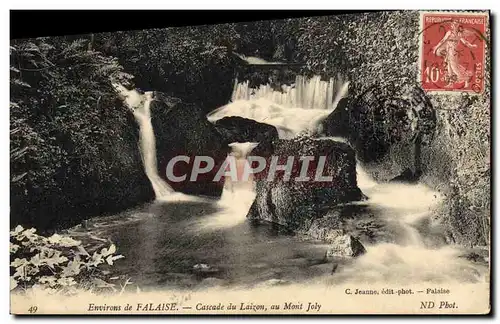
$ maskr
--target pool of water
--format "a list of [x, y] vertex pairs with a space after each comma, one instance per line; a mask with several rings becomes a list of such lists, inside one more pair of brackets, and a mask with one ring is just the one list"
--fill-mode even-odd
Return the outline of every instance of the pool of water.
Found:
[[353, 231], [358, 230], [356, 224], [368, 219], [379, 225], [378, 232], [373, 229], [372, 236], [358, 235], [367, 249], [367, 254], [355, 259], [325, 261], [328, 244], [289, 233], [276, 225], [252, 223], [245, 217], [254, 195], [249, 189], [226, 193], [221, 201], [182, 196], [182, 198], [155, 202], [119, 215], [95, 220], [90, 233], [96, 237], [106, 238], [117, 245], [118, 253], [126, 256], [113, 265], [113, 273], [128, 278], [142, 289], [155, 288], [193, 288], [211, 286], [236, 286], [251, 287], [263, 285], [282, 285], [318, 281], [333, 285], [348, 282], [373, 283], [395, 282], [399, 283], [418, 282], [440, 283], [463, 282], [486, 282], [488, 269], [487, 265], [474, 263], [458, 256], [463, 252], [459, 248], [447, 246], [441, 236], [433, 237], [422, 223], [428, 216], [429, 210], [439, 203], [439, 196], [421, 185], [375, 184], [362, 190], [371, 198], [367, 202], [343, 206], [343, 217], [354, 224]]

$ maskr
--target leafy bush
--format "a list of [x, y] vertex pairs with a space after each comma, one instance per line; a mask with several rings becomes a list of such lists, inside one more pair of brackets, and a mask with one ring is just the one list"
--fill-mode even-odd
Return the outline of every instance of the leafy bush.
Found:
[[75, 240], [70, 237], [57, 234], [47, 237], [36, 234], [36, 228], [25, 229], [20, 225], [10, 232], [10, 291], [17, 291], [21, 289], [39, 288], [50, 293], [58, 292], [69, 293], [75, 292], [79, 289], [113, 289], [114, 285], [106, 282], [106, 273], [103, 269], [103, 265], [112, 266], [115, 261], [125, 256], [116, 254], [116, 248], [113, 243], [109, 248], [104, 248], [91, 254], [87, 252], [80, 241]]
[[297, 20], [286, 20], [246, 22], [214, 25], [175, 27], [169, 28], [95, 34], [95, 47], [104, 53], [118, 58], [127, 72], [134, 75], [136, 84], [141, 88], [164, 92], [179, 98], [186, 102], [194, 103], [208, 111], [227, 104], [232, 91], [235, 69], [241, 66], [241, 61], [233, 53], [262, 57], [267, 60], [293, 60], [293, 50], [295, 42], [295, 34], [298, 30]]
[[139, 88], [164, 92], [179, 98], [184, 101], [191, 102], [210, 110], [227, 103], [230, 97], [234, 75], [233, 68], [234, 58], [230, 53], [239, 37], [232, 23], [223, 25], [197, 26], [188, 26], [180, 28], [168, 28], [95, 34], [96, 47], [107, 54], [118, 58], [127, 71], [136, 77], [135, 82]]
[[34, 226], [40, 230], [54, 228], [56, 224], [66, 227], [91, 214], [106, 212], [113, 208], [125, 208], [148, 199], [152, 195], [149, 183], [142, 169], [141, 161], [137, 147], [138, 129], [133, 117], [122, 104], [111, 85], [111, 78], [126, 82], [132, 77], [124, 71], [117, 59], [88, 48], [88, 39], [73, 36], [16, 40], [11, 41], [10, 54], [10, 69], [11, 101], [10, 105], [11, 193], [11, 217], [15, 224]]

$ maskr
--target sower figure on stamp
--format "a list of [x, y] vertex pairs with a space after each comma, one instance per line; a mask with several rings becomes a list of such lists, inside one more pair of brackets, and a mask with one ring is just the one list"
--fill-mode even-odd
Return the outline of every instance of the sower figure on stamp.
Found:
[[437, 45], [433, 48], [433, 52], [436, 56], [440, 56], [444, 58], [444, 64], [447, 70], [446, 79], [447, 83], [446, 87], [452, 87], [456, 83], [461, 83], [465, 82], [465, 87], [467, 88], [470, 80], [473, 75], [473, 71], [468, 70], [465, 66], [461, 65], [459, 61], [459, 55], [458, 46], [460, 41], [469, 48], [475, 48], [478, 46], [465, 39], [466, 36], [472, 33], [463, 28], [456, 19], [450, 22], [450, 30], [447, 31], [445, 35]]

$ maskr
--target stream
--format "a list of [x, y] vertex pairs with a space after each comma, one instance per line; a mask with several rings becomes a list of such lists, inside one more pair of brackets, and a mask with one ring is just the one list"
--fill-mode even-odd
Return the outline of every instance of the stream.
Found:
[[[128, 278], [142, 289], [190, 289], [214, 286], [238, 286], [249, 287], [318, 281], [330, 284], [339, 284], [348, 282], [369, 283], [448, 283], [455, 282], [472, 283], [487, 282], [488, 265], [469, 261], [460, 256], [464, 252], [459, 248], [446, 245], [439, 235], [423, 234], [421, 222], [425, 220], [430, 207], [440, 204], [437, 195], [421, 185], [385, 184], [375, 184], [368, 179], [367, 183], [360, 182], [360, 187], [371, 199], [362, 203], [343, 206], [343, 216], [356, 222], [370, 219], [381, 225], [382, 230], [371, 232], [372, 240], [360, 238], [368, 252], [355, 259], [327, 263], [324, 256], [329, 244], [291, 234], [272, 224], [256, 224], [246, 219], [246, 213], [252, 202], [254, 193], [248, 185], [236, 186], [232, 194], [225, 193], [220, 201], [181, 196], [175, 201], [157, 201], [117, 215], [95, 220], [89, 233], [99, 237], [109, 238], [118, 248], [118, 253], [126, 256], [112, 267], [113, 273]], [[239, 201], [235, 205], [235, 195]]]
[[[129, 91], [117, 85], [132, 109], [141, 129], [141, 149], [145, 171], [153, 186], [157, 199], [153, 202], [116, 215], [92, 219], [89, 229], [73, 228], [69, 234], [105, 239], [117, 245], [117, 253], [124, 255], [111, 269], [114, 275], [129, 279], [142, 289], [183, 288], [189, 289], [216, 286], [253, 286], [316, 282], [333, 285], [349, 282], [365, 283], [473, 283], [488, 282], [488, 264], [470, 261], [463, 257], [464, 249], [446, 244], [442, 233], [431, 220], [431, 215], [443, 202], [443, 197], [421, 184], [377, 183], [357, 164], [357, 182], [360, 189], [368, 196], [368, 200], [339, 206], [342, 217], [354, 235], [360, 239], [368, 252], [354, 259], [325, 260], [328, 244], [290, 233], [273, 224], [257, 224], [247, 220], [246, 216], [255, 196], [252, 180], [225, 185], [221, 200], [189, 196], [175, 192], [160, 178], [156, 167], [154, 134], [151, 124], [149, 106], [152, 96], [145, 95], [145, 101], [135, 90]], [[347, 92], [348, 84], [333, 80], [323, 81], [316, 77], [308, 82], [299, 77], [294, 88], [278, 94], [269, 87], [262, 87], [257, 91], [248, 88], [248, 83], [236, 84], [232, 103], [218, 109], [207, 117], [211, 121], [227, 116], [240, 116], [272, 124], [280, 130], [280, 136], [293, 137], [303, 131], [314, 131], [320, 120], [324, 119]], [[254, 146], [252, 143], [237, 143], [231, 146], [241, 162]]]

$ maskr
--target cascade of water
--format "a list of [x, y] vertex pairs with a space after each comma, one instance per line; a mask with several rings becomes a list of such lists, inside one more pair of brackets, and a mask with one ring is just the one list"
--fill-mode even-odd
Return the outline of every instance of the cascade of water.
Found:
[[[422, 236], [414, 225], [417, 221], [429, 216], [429, 209], [437, 204], [441, 199], [438, 194], [419, 184], [413, 185], [390, 183], [378, 183], [372, 179], [358, 162], [356, 168], [358, 185], [369, 198], [366, 203], [375, 209], [382, 210], [381, 216], [389, 223], [395, 223], [401, 232], [404, 242], [368, 245], [366, 254], [356, 259], [351, 266], [335, 275], [336, 282], [342, 279], [368, 282], [400, 280], [404, 283], [423, 278], [425, 281], [438, 280], [443, 276], [460, 277], [468, 265], [461, 259], [456, 258], [456, 250], [451, 247], [432, 249], [426, 247]], [[239, 84], [236, 79], [231, 103], [214, 111], [207, 116], [209, 121], [214, 121], [227, 116], [238, 116], [274, 125], [278, 128], [280, 138], [293, 137], [303, 131], [313, 131], [320, 121], [333, 111], [342, 97], [347, 94], [348, 82], [323, 81], [317, 76], [310, 79], [298, 75], [293, 86], [282, 86], [282, 91], [274, 91], [270, 85], [262, 85], [255, 89], [250, 88], [248, 81]], [[140, 144], [145, 171], [153, 186], [157, 197], [167, 196], [170, 201], [176, 194], [158, 175], [156, 163], [155, 141], [150, 112], [151, 95], [146, 94], [144, 99], [138, 92], [126, 90], [125, 96], [127, 105], [132, 108], [140, 128]], [[226, 177], [226, 181], [219, 204], [223, 210], [200, 221], [200, 226], [210, 230], [234, 226], [244, 221], [250, 207], [255, 198], [255, 191], [251, 180], [247, 182], [232, 182], [230, 177]], [[242, 169], [248, 155], [258, 143], [231, 143], [232, 153], [236, 158], [237, 169]], [[178, 199], [193, 199], [180, 195]]]
[[269, 84], [261, 85], [256, 88], [250, 88], [248, 81], [239, 83], [235, 80], [235, 86], [230, 103], [211, 112], [206, 116], [209, 121], [214, 122], [224, 117], [237, 116], [273, 125], [277, 128], [280, 138], [292, 138], [301, 133], [316, 133], [319, 125], [336, 107], [341, 98], [347, 96], [348, 84], [340, 79], [336, 80], [322, 81], [320, 76], [315, 76], [309, 79], [300, 75], [296, 77], [295, 83], [289, 86], [283, 85], [280, 91], [276, 91]]
[[151, 113], [150, 108], [152, 100], [152, 92], [146, 92], [143, 96], [135, 90], [129, 90], [120, 84], [113, 84], [113, 85], [119, 94], [124, 100], [125, 104], [133, 111], [133, 114], [139, 126], [139, 141], [141, 156], [145, 172], [152, 185], [156, 198], [159, 199], [167, 196], [173, 193], [174, 191], [158, 174], [156, 155], [156, 144], [154, 132], [151, 120]]
[[154, 191], [157, 198], [164, 197], [175, 191], [158, 175], [156, 152], [156, 144], [154, 132], [151, 120], [150, 106], [152, 99], [152, 93], [148, 91], [145, 95], [145, 101], [143, 105], [136, 109], [135, 109], [133, 113], [140, 127], [140, 140], [141, 154], [143, 161], [145, 172], [151, 183]]
[[443, 199], [441, 195], [422, 184], [386, 183], [377, 183], [364, 169], [358, 160], [356, 167], [358, 187], [369, 197], [368, 203], [378, 209], [383, 209], [388, 211], [384, 213], [384, 217], [387, 221], [395, 224], [403, 230], [402, 238], [403, 244], [411, 246], [424, 247], [423, 238], [415, 226], [418, 221], [430, 216], [431, 210], [439, 204]]
[[305, 76], [298, 75], [293, 85], [282, 85], [280, 90], [274, 90], [270, 84], [260, 85], [256, 88], [251, 88], [248, 80], [240, 83], [235, 79], [235, 84], [231, 99], [231, 102], [242, 100], [266, 99], [274, 103], [289, 108], [318, 109], [333, 110], [336, 106], [341, 98], [346, 95], [348, 83], [340, 79], [336, 80], [332, 78], [327, 81], [322, 81], [320, 76], [314, 76], [308, 80]]
[[[253, 148], [254, 148], [259, 144], [254, 142], [236, 143], [237, 142], [229, 144], [232, 150], [229, 157], [234, 157], [235, 161], [237, 180], [226, 176], [222, 194], [220, 200], [220, 204], [225, 207], [234, 206], [234, 199], [238, 198], [239, 201], [245, 197], [255, 195], [253, 188], [253, 184], [251, 175], [248, 180], [246, 179], [242, 179], [242, 173], [247, 162], [246, 158]], [[242, 192], [247, 194], [242, 196]], [[230, 164], [229, 167], [233, 167]]]
[[247, 142], [245, 143], [232, 143], [228, 145], [233, 149], [228, 158], [235, 158], [235, 164], [229, 164], [228, 168], [236, 167], [236, 172], [237, 180], [229, 176], [226, 176], [222, 194], [218, 204], [221, 210], [200, 222], [196, 228], [203, 230], [211, 230], [232, 227], [242, 223], [246, 220], [246, 216], [255, 198], [256, 194], [253, 184], [252, 176], [250, 175], [248, 180], [242, 179], [242, 174], [247, 162], [246, 158], [252, 149], [256, 147], [258, 143]]

